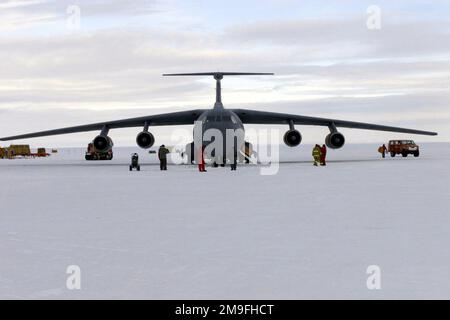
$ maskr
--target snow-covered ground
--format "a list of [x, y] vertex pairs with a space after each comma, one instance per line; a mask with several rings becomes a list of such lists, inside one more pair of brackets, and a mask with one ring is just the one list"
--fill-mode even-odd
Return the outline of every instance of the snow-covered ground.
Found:
[[[0, 298], [120, 298], [187, 299], [410, 298], [450, 298], [450, 144], [423, 144], [421, 158], [380, 159], [376, 145], [346, 145], [342, 150], [329, 152], [330, 164], [326, 167], [313, 167], [310, 161], [311, 146], [289, 149], [282, 147], [279, 174], [266, 176], [260, 174], [261, 166], [240, 166], [235, 173], [226, 168], [208, 168], [208, 174], [199, 174], [194, 166], [169, 166], [169, 172], [160, 172], [154, 156], [141, 151], [142, 171], [129, 173], [127, 165], [133, 148], [116, 148], [116, 158], [111, 162], [94, 163], [83, 161], [83, 149], [67, 149], [46, 159], [0, 160]], [[66, 269], [70, 264], [81, 267], [81, 290], [66, 289]], [[366, 269], [370, 264], [381, 267], [381, 290], [368, 290]]]

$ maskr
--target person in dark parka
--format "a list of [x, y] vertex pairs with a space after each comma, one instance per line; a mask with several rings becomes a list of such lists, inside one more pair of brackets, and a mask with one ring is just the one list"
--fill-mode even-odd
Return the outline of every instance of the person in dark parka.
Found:
[[167, 170], [167, 154], [171, 152], [164, 146], [166, 145], [161, 145], [158, 152], [158, 157], [160, 161], [160, 170], [165, 171]]

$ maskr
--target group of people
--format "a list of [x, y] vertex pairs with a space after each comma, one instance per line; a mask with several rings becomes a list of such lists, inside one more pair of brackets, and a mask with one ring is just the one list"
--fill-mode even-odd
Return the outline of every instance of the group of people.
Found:
[[[199, 148], [198, 151], [198, 166], [199, 172], [207, 172], [206, 168], [205, 167], [205, 146], [202, 146], [202, 148]], [[232, 161], [231, 166], [231, 171], [236, 171], [237, 169], [237, 152], [235, 149], [234, 156], [234, 161]]]
[[[324, 145], [321, 146], [317, 143], [313, 149], [312, 154], [314, 161], [314, 166], [326, 166], [327, 147]], [[158, 152], [158, 156], [160, 163], [160, 170], [164, 171], [167, 170], [167, 155], [171, 152], [164, 146], [166, 145], [161, 145]], [[207, 172], [206, 168], [204, 154], [205, 148], [204, 146], [198, 150], [198, 166], [199, 172]], [[384, 144], [378, 150], [381, 154], [384, 159], [388, 149]], [[237, 158], [235, 154], [235, 160], [231, 166], [231, 170], [236, 170], [237, 164]]]
[[[158, 151], [158, 158], [160, 162], [160, 170], [162, 171], [166, 171], [167, 169], [167, 155], [171, 152], [164, 146], [166, 145], [161, 145]], [[204, 154], [205, 148], [204, 146], [201, 148], [199, 148], [198, 153], [198, 168], [200, 172], [207, 172], [206, 167]], [[237, 169], [237, 155], [235, 151], [234, 161], [231, 165], [231, 170], [234, 171]]]
[[[327, 147], [324, 144], [322, 147], [319, 145], [317, 143], [313, 149], [312, 154], [314, 161], [314, 166], [326, 166]], [[171, 152], [164, 146], [166, 145], [161, 145], [158, 151], [158, 156], [160, 163], [160, 170], [165, 171], [167, 170], [167, 155]], [[204, 146], [198, 150], [198, 166], [199, 172], [207, 172], [205, 163], [205, 159], [204, 154], [205, 148]], [[237, 166], [237, 158], [235, 154], [235, 160], [233, 164], [232, 162], [231, 169], [232, 171], [236, 170]]]
[[314, 161], [313, 163], [315, 167], [320, 165], [323, 166], [326, 166], [326, 161], [327, 149], [326, 145], [323, 145], [322, 147], [319, 145], [317, 143], [313, 149], [312, 154]]

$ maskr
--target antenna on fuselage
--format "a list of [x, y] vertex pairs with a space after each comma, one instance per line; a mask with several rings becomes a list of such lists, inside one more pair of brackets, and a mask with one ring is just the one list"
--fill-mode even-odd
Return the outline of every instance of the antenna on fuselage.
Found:
[[163, 76], [213, 76], [216, 81], [216, 97], [215, 108], [218, 107], [223, 107], [222, 101], [221, 90], [221, 80], [222, 80], [224, 76], [240, 76], [263, 75], [274, 75], [274, 73], [253, 73], [233, 72], [206, 72], [202, 73], [185, 73], [167, 74], [163, 74]]

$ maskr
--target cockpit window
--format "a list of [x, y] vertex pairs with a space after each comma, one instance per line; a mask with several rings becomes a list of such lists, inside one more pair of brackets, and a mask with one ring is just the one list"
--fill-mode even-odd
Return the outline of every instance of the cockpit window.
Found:
[[207, 115], [206, 122], [212, 122], [216, 121], [216, 116], [212, 115], [209, 115], [208, 117]]
[[240, 122], [238, 117], [236, 115], [227, 113], [223, 114], [219, 113], [218, 114], [214, 113], [210, 113], [201, 117], [197, 120], [204, 122], [202, 123], [215, 122], [223, 121], [226, 122], [230, 122], [230, 121], [235, 124], [237, 124]]

